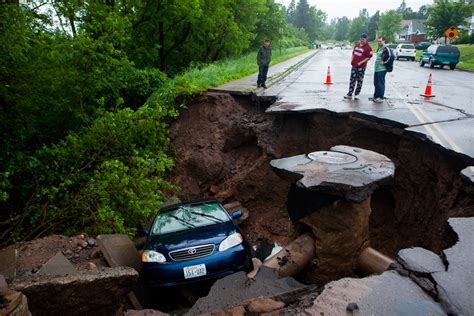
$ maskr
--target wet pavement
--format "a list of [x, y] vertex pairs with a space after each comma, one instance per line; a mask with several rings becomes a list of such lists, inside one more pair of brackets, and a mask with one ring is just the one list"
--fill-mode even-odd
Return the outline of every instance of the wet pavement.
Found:
[[[420, 135], [448, 149], [474, 159], [474, 96], [472, 89], [474, 82], [474, 74], [456, 70], [421, 68], [416, 62], [396, 61], [394, 71], [386, 75], [386, 100], [380, 104], [376, 104], [369, 100], [373, 93], [373, 60], [366, 71], [363, 87], [358, 100], [346, 100], [342, 97], [347, 93], [350, 71], [350, 50], [324, 50], [308, 61], [305, 65], [262, 93], [264, 97], [274, 96], [279, 100], [267, 109], [267, 113], [310, 112], [329, 112], [359, 116], [397, 127], [406, 128], [407, 132]], [[430, 73], [433, 73], [433, 98], [425, 98], [419, 95], [424, 91]], [[324, 85], [328, 65], [331, 66], [332, 85]]]

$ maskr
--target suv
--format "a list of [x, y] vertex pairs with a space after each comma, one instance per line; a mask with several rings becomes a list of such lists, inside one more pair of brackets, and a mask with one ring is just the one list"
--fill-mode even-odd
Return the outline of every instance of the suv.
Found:
[[412, 44], [399, 44], [395, 49], [394, 51], [396, 59], [398, 60], [401, 58], [406, 58], [404, 59], [415, 61], [416, 55], [416, 50], [414, 45]]
[[460, 56], [460, 51], [456, 46], [452, 45], [432, 45], [420, 56], [420, 66], [423, 67], [427, 62], [430, 68], [434, 68], [435, 65], [440, 65], [442, 69], [443, 65], [449, 65], [450, 69], [454, 70], [456, 66], [459, 62]]

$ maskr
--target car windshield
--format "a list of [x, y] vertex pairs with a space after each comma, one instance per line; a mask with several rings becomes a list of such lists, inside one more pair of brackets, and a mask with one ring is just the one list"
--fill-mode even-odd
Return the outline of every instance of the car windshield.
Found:
[[439, 46], [438, 48], [438, 52], [456, 53], [460, 52], [459, 51], [459, 49], [455, 46]]
[[401, 48], [406, 49], [414, 49], [414, 45], [402, 45]]
[[164, 211], [160, 211], [157, 216], [151, 230], [151, 235], [157, 235], [180, 231], [192, 228], [201, 227], [224, 222], [229, 220], [229, 216], [219, 204], [215, 202], [207, 202], [205, 203], [187, 205], [182, 205], [176, 208]]

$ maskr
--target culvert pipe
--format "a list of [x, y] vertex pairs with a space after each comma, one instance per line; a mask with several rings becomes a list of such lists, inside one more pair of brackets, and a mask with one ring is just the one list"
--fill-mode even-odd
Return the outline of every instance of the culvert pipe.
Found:
[[315, 255], [315, 239], [311, 234], [307, 233], [300, 236], [276, 254], [263, 263], [263, 265], [277, 270], [280, 278], [290, 276], [294, 276], [304, 269], [313, 259]]
[[356, 267], [358, 271], [365, 275], [375, 274], [374, 273], [378, 274], [382, 273], [388, 269], [390, 265], [395, 261], [376, 250], [370, 247], [366, 247], [361, 253], [358, 258], [356, 262]]

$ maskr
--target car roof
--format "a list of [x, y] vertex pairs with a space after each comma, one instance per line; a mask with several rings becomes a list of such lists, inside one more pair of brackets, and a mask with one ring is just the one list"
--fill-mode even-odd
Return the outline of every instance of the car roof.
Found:
[[160, 208], [159, 211], [160, 212], [166, 212], [177, 208], [183, 206], [189, 205], [194, 205], [208, 203], [220, 203], [217, 199], [213, 198], [202, 198], [204, 199], [199, 199], [183, 202], [165, 206]]

